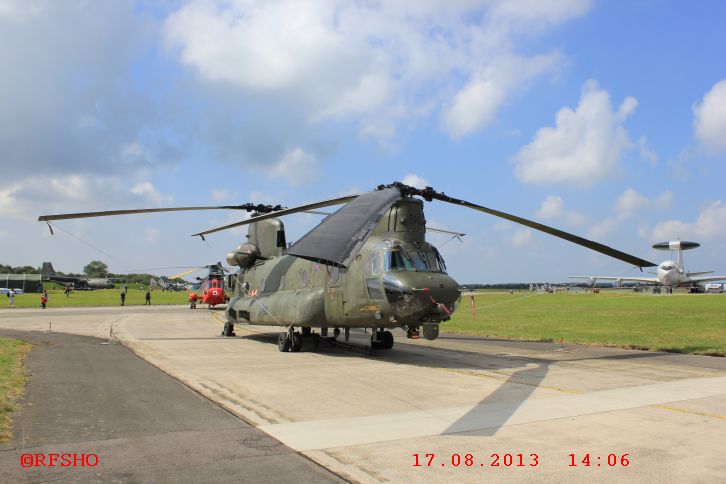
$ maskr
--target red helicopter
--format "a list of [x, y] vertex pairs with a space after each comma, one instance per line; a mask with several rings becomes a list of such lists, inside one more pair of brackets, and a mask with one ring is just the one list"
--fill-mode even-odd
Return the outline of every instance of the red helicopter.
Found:
[[215, 306], [221, 304], [228, 303], [229, 297], [225, 289], [225, 270], [222, 266], [221, 261], [215, 264], [197, 268], [174, 276], [169, 279], [175, 279], [202, 269], [209, 269], [208, 275], [205, 278], [197, 277], [197, 281], [201, 281], [201, 294], [194, 298], [195, 302], [197, 298], [201, 297], [201, 304], [207, 304], [210, 309]]

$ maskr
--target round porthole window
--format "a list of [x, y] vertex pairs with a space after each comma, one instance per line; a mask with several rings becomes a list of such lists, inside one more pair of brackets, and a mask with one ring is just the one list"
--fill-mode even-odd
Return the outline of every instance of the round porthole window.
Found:
[[335, 266], [331, 268], [329, 276], [329, 279], [331, 283], [337, 283], [340, 277], [340, 269]]

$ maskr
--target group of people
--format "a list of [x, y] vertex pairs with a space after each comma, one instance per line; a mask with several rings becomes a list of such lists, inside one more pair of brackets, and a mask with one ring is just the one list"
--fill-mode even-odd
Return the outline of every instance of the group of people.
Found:
[[[121, 306], [125, 306], [126, 295], [127, 295], [128, 290], [128, 286], [124, 285], [120, 295], [121, 302]], [[151, 294], [150, 289], [147, 289], [145, 296], [145, 301], [144, 305], [151, 305]]]

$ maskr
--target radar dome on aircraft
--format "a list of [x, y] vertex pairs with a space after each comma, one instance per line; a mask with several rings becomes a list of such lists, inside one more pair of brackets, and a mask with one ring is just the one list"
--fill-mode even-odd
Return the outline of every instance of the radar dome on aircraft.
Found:
[[673, 241], [657, 243], [652, 246], [654, 249], [661, 250], [685, 250], [694, 249], [700, 246], [700, 244], [695, 242], [687, 241], [679, 241]]

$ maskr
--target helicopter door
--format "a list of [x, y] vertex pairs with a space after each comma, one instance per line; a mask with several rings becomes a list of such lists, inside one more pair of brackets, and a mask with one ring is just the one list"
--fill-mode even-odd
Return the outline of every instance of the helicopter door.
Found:
[[343, 292], [341, 286], [342, 275], [340, 269], [341, 268], [328, 266], [327, 270], [328, 274], [328, 290], [327, 288], [328, 306], [329, 310], [328, 313], [330, 320], [341, 320], [345, 315]]

